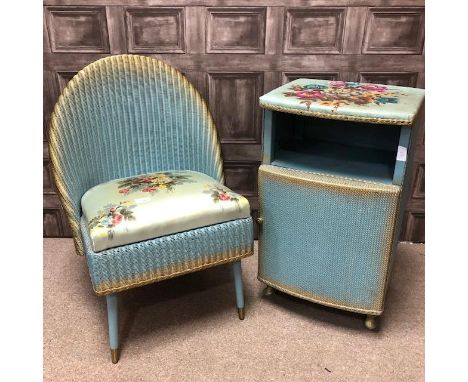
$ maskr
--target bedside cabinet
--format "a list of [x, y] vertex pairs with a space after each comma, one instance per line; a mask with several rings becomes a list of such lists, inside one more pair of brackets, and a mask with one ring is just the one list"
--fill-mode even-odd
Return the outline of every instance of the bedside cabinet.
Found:
[[260, 222], [258, 279], [266, 284], [265, 295], [271, 294], [273, 288], [297, 297], [332, 307], [366, 314], [365, 324], [368, 329], [376, 328], [376, 318], [383, 313], [385, 296], [389, 281], [394, 254], [399, 235], [402, 217], [410, 186], [409, 181], [413, 150], [412, 144], [418, 128], [418, 114], [424, 99], [424, 90], [420, 89], [350, 82], [298, 79], [274, 90], [260, 98], [260, 106], [264, 108], [264, 126], [263, 159], [259, 172]]

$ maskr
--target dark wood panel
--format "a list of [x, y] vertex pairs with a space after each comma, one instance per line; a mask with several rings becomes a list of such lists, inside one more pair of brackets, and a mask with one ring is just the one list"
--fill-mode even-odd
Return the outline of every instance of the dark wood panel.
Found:
[[420, 127], [416, 141], [417, 147], [418, 145], [418, 150], [422, 156], [422, 158], [417, 159], [423, 161], [424, 161], [424, 155], [425, 135], [425, 115], [423, 110], [421, 121], [421, 127]]
[[105, 8], [101, 7], [47, 7], [46, 12], [47, 28], [49, 36], [52, 52], [96, 52], [109, 53], [109, 42], [107, 28], [107, 22]]
[[224, 169], [226, 184], [228, 187], [245, 196], [256, 196], [258, 192], [257, 185], [257, 180], [258, 168], [260, 164], [259, 162], [254, 163], [238, 162], [225, 162]]
[[[335, 71], [368, 72], [377, 70], [387, 72], [424, 72], [424, 56], [418, 55], [314, 55], [294, 55], [224, 54], [193, 54], [189, 55], [173, 54], [144, 54], [151, 57], [162, 60], [184, 71], [235, 71], [239, 72], [260, 71]], [[107, 56], [100, 54], [73, 54], [61, 55], [45, 53], [44, 58], [44, 66], [46, 70], [59, 70], [67, 71], [78, 70], [90, 63]]]
[[45, 237], [71, 237], [71, 231], [60, 202], [58, 196], [54, 193], [44, 193], [43, 198], [43, 232]]
[[50, 119], [51, 114], [55, 103], [60, 91], [57, 85], [57, 76], [55, 71], [51, 70], [44, 70], [43, 75], [43, 141], [48, 141], [48, 130]]
[[263, 91], [263, 73], [208, 73], [209, 105], [219, 132], [220, 139], [222, 143], [261, 143], [261, 112], [258, 106], [258, 99], [261, 95]]
[[423, 163], [419, 163], [415, 166], [416, 168], [412, 190], [412, 198], [419, 199], [424, 199], [425, 197], [425, 164]]
[[60, 71], [56, 73], [57, 75], [57, 77], [58, 85], [61, 91], [62, 91], [68, 82], [76, 75], [77, 71]]
[[141, 7], [137, 8], [127, 8], [125, 13], [127, 30], [128, 48], [128, 53], [156, 53], [160, 52], [175, 53], [185, 53], [184, 24], [184, 8], [172, 8], [166, 7], [162, 8], [148, 7]]
[[[214, 116], [221, 139], [227, 185], [248, 196], [254, 217], [258, 209], [256, 174], [261, 159], [262, 127], [258, 97], [286, 82], [301, 77], [371, 82], [410, 86], [424, 87], [424, 0], [334, 0], [291, 0], [286, 3], [281, 0], [173, 0], [169, 2], [161, 0], [44, 0], [44, 140], [47, 140], [47, 128], [53, 106], [60, 92], [77, 71], [94, 61], [112, 54], [126, 53], [143, 54], [169, 63], [184, 73], [207, 101]], [[416, 140], [415, 162], [412, 179], [413, 187], [406, 214], [402, 236], [406, 240], [422, 241], [424, 221], [424, 122]], [[70, 232], [57, 196], [51, 184], [46, 145], [44, 151], [44, 235], [68, 236]]]
[[262, 158], [261, 152], [262, 148], [260, 144], [250, 144], [246, 145], [232, 144], [222, 144], [222, 153], [224, 161], [256, 161], [260, 162]]
[[410, 73], [402, 72], [360, 72], [358, 81], [363, 82], [392, 85], [401, 86], [416, 87], [418, 76], [418, 72], [408, 72]]
[[287, 9], [286, 14], [284, 41], [284, 54], [315, 54], [319, 53], [338, 54], [342, 52], [344, 20], [346, 8], [303, 8], [299, 9]]
[[[121, 0], [43, 0], [44, 5], [74, 5], [78, 4], [83, 5], [122, 5], [123, 2], [128, 5], [155, 6], [162, 6], [167, 5], [167, 0], [127, 0], [124, 2]], [[425, 0], [333, 0], [333, 4], [337, 6], [347, 6], [351, 7], [360, 6], [425, 6]], [[171, 5], [216, 6], [227, 6], [231, 7], [248, 6], [252, 6], [252, 0], [171, 0]], [[287, 3], [288, 6], [308, 7], [323, 6], [330, 6], [330, 0], [289, 0]], [[255, 5], [259, 6], [282, 7], [286, 4], [284, 0], [256, 0]]]
[[47, 19], [46, 17], [47, 13], [45, 12], [43, 12], [43, 27], [45, 31], [45, 33], [43, 33], [43, 52], [46, 53], [51, 53], [51, 44], [49, 34], [46, 28], [47, 24]]
[[65, 214], [62, 208], [58, 207], [59, 208], [43, 208], [43, 237], [71, 237], [71, 231], [68, 224], [66, 220]]
[[412, 211], [406, 211], [400, 240], [404, 241], [417, 242], [425, 242], [425, 216], [424, 212]]
[[362, 42], [365, 30], [365, 22], [362, 21], [366, 19], [368, 8], [366, 7], [359, 6], [357, 7], [348, 7], [346, 13], [345, 28], [343, 40], [343, 54], [360, 54], [362, 47]]
[[265, 44], [265, 20], [266, 8], [208, 8], [206, 35], [206, 51], [209, 53], [263, 53]]
[[126, 35], [124, 19], [124, 8], [120, 6], [107, 6], [106, 9], [107, 20], [109, 39], [110, 50], [112, 54], [118, 54], [127, 53]]
[[61, 204], [59, 198], [55, 193], [50, 193], [52, 194], [44, 194], [43, 197], [43, 207], [46, 209], [59, 209], [61, 208]]
[[62, 230], [61, 228], [62, 224], [62, 220], [60, 214], [60, 209], [43, 209], [43, 237], [62, 237]]
[[332, 80], [336, 80], [340, 79], [340, 74], [337, 72], [282, 72], [282, 84], [301, 78], [317, 79]]
[[251, 209], [253, 213], [258, 210], [259, 206], [259, 204], [258, 197], [254, 196], [246, 196], [250, 204]]
[[267, 8], [266, 19], [265, 53], [267, 55], [277, 55], [281, 54], [283, 47], [284, 23], [284, 17], [285, 11], [283, 7], [271, 7], [271, 6]]
[[50, 158], [49, 153], [48, 146], [48, 142], [44, 141], [43, 141], [43, 160], [48, 160]]
[[[124, 2], [121, 0], [44, 0], [43, 5], [122, 5], [122, 3], [129, 5], [162, 6], [167, 5], [167, 0], [127, 0]], [[364, 6], [424, 6], [426, 0], [333, 0], [333, 4], [337, 6], [345, 6], [349, 7]], [[252, 6], [252, 0], [171, 0], [171, 5], [221, 6], [231, 7], [248, 6]], [[330, 0], [288, 0], [287, 5], [293, 7], [305, 7], [330, 6]], [[256, 0], [255, 4], [259, 6], [282, 7], [286, 4], [284, 0]]]
[[55, 194], [55, 187], [54, 187], [52, 175], [50, 165], [50, 161], [48, 160], [43, 160], [43, 194]]
[[371, 8], [368, 15], [366, 33], [363, 46], [363, 53], [368, 54], [418, 54], [422, 53], [424, 38], [424, 8]]

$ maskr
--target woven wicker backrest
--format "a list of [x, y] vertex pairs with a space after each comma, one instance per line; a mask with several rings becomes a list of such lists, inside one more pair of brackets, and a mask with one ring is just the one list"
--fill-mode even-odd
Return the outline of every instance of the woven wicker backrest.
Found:
[[221, 153], [216, 131], [212, 118], [204, 101], [196, 90], [179, 71], [160, 61], [146, 57], [131, 55], [118, 55], [104, 58], [93, 63], [83, 69], [67, 84], [52, 113], [49, 140], [49, 147], [53, 173], [60, 197], [70, 223], [78, 253], [83, 254], [79, 222], [81, 214], [80, 200], [85, 191], [98, 184], [113, 179], [162, 170], [188, 169], [205, 173], [223, 183], [223, 174]]

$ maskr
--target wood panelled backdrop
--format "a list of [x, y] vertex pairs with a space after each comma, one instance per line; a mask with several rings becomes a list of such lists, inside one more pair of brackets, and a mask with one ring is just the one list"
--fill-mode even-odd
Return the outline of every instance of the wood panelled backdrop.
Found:
[[[140, 0], [45, 0], [44, 5], [44, 219], [43, 231], [45, 237], [68, 237], [70, 231], [52, 183], [46, 141], [50, 113], [62, 89], [78, 70], [98, 59], [112, 54], [131, 53], [152, 56], [173, 65], [185, 74], [206, 99], [213, 114], [221, 139], [227, 185], [249, 198], [255, 217], [258, 209], [257, 188], [257, 171], [261, 158], [262, 132], [262, 112], [258, 105], [258, 97], [286, 82], [302, 77], [382, 83], [424, 88], [424, 2], [419, 0], [292, 0], [287, 2], [276, 0], [249, 1], [245, 0]], [[412, 177], [413, 190], [405, 216], [401, 240], [424, 242], [424, 128], [416, 141], [417, 149]]]

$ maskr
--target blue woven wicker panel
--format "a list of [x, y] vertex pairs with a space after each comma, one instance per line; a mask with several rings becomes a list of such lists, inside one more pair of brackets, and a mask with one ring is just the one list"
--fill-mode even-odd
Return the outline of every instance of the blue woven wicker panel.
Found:
[[81, 228], [85, 250], [91, 278], [95, 292], [99, 295], [103, 295], [172, 277], [185, 273], [239, 259], [253, 253], [253, 219], [249, 217], [179, 233], [137, 243], [102, 251], [98, 253], [93, 252], [84, 219], [81, 220]]
[[259, 279], [281, 290], [300, 297], [327, 305], [364, 313], [380, 314], [383, 310], [384, 293], [399, 197], [401, 188], [397, 186], [374, 183], [316, 174], [266, 165], [261, 165], [259, 173], [260, 213], [264, 220], [259, 245]]

